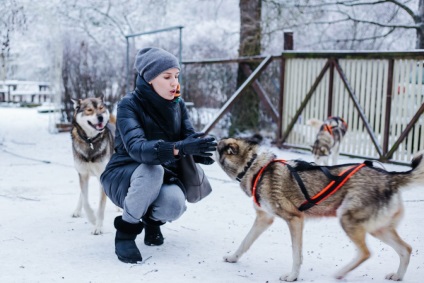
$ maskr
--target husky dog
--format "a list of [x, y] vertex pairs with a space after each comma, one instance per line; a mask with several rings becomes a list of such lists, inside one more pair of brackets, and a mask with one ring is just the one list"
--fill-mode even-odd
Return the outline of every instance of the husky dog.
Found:
[[97, 235], [102, 233], [104, 215], [106, 200], [106, 196], [100, 184], [100, 195], [99, 204], [96, 217], [88, 201], [88, 186], [90, 176], [95, 176], [100, 181], [100, 177], [112, 155], [114, 148], [114, 141], [115, 127], [105, 104], [104, 104], [103, 96], [98, 98], [91, 98], [72, 100], [74, 104], [74, 111], [71, 134], [74, 161], [74, 165], [79, 175], [80, 190], [80, 196], [75, 210], [72, 217], [80, 217], [83, 206], [90, 222], [95, 225], [93, 234]]
[[386, 279], [398, 281], [403, 279], [408, 266], [412, 248], [398, 236], [396, 229], [403, 213], [403, 205], [400, 191], [412, 184], [424, 186], [424, 172], [423, 151], [412, 160], [412, 169], [405, 172], [389, 172], [373, 166], [369, 160], [361, 164], [345, 164], [334, 166], [319, 166], [313, 163], [297, 160], [286, 161], [277, 159], [271, 151], [261, 149], [257, 141], [251, 139], [225, 138], [219, 141], [216, 153], [217, 162], [230, 178], [239, 181], [242, 189], [248, 197], [253, 197], [256, 216], [253, 226], [235, 253], [224, 257], [225, 262], [237, 262], [253, 243], [273, 222], [275, 216], [284, 219], [288, 225], [292, 241], [292, 254], [293, 262], [291, 272], [281, 276], [279, 280], [292, 281], [298, 280], [302, 259], [302, 234], [305, 218], [337, 216], [344, 231], [357, 248], [358, 252], [357, 256], [336, 274], [336, 278], [341, 279], [371, 256], [366, 243], [367, 232], [392, 247], [399, 254], [400, 262], [397, 272], [387, 274]]
[[335, 117], [330, 117], [324, 121], [322, 121], [315, 119], [311, 119], [307, 121], [307, 124], [316, 128], [319, 130], [316, 139], [312, 148], [312, 152], [314, 156], [315, 163], [321, 165], [328, 165], [330, 154], [332, 159], [332, 165], [336, 165], [339, 153], [340, 144], [343, 138], [346, 133], [348, 127], [346, 122], [340, 117], [334, 116]]

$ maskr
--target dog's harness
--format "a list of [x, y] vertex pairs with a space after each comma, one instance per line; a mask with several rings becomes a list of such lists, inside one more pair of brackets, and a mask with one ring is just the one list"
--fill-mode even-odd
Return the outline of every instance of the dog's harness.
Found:
[[[322, 125], [322, 130], [325, 131], [330, 132], [328, 133], [332, 136], [334, 136], [333, 129], [336, 126], [333, 126], [333, 127], [326, 123]], [[343, 125], [344, 125], [347, 130], [348, 126], [344, 119], [340, 117], [335, 117], [331, 116], [327, 119], [333, 120], [337, 121], [335, 122], [341, 121]], [[344, 132], [346, 131], [344, 129], [340, 129]]]
[[104, 127], [102, 131], [99, 132], [96, 136], [92, 138], [88, 138], [87, 136], [80, 132], [80, 126], [75, 123], [73, 124], [76, 126], [76, 130], [79, 137], [87, 143], [88, 143], [91, 149], [93, 150], [94, 148], [93, 143], [95, 143], [98, 138], [102, 135], [106, 126]]
[[351, 176], [355, 174], [358, 170], [367, 165], [367, 163], [355, 164], [343, 171], [337, 176], [332, 175], [326, 167], [318, 167], [331, 181], [325, 188], [318, 193], [312, 197], [310, 197], [305, 186], [298, 173], [296, 169], [289, 165], [286, 160], [280, 159], [274, 159], [264, 166], [253, 179], [252, 193], [253, 199], [256, 205], [260, 206], [257, 193], [257, 185], [260, 181], [263, 173], [266, 168], [272, 163], [277, 162], [284, 164], [288, 168], [290, 172], [297, 182], [306, 200], [297, 208], [301, 211], [304, 211], [318, 204], [323, 201], [336, 192], [344, 185]]
[[72, 122], [72, 123], [76, 128], [78, 134], [81, 139], [88, 143], [92, 151], [94, 148], [93, 142], [94, 144], [96, 140], [97, 139], [101, 136], [105, 129], [108, 123], [107, 122], [105, 126], [95, 137], [91, 138], [88, 138], [87, 136], [80, 132], [81, 127], [75, 120], [75, 116], [78, 111], [80, 108], [78, 105], [75, 109], [74, 118]]
[[323, 131], [325, 131], [329, 132], [329, 133], [332, 137], [333, 135], [332, 127], [330, 125], [326, 124], [324, 124], [323, 127]]

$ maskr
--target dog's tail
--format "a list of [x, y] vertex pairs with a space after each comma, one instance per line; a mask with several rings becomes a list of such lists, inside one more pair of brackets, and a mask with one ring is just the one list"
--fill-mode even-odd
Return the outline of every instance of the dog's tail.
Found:
[[116, 119], [115, 115], [111, 113], [109, 117], [109, 123], [116, 124]]
[[424, 151], [421, 151], [414, 156], [411, 162], [412, 171], [410, 169], [409, 174], [397, 174], [396, 176], [398, 179], [399, 185], [404, 186], [423, 186], [424, 188]]
[[322, 126], [324, 122], [315, 118], [310, 118], [312, 119], [307, 120], [306, 124], [313, 127], [317, 129], [320, 129], [321, 125]]
[[415, 155], [411, 162], [411, 166], [413, 169], [412, 173], [411, 174], [416, 181], [421, 184], [424, 185], [424, 151], [421, 151]]

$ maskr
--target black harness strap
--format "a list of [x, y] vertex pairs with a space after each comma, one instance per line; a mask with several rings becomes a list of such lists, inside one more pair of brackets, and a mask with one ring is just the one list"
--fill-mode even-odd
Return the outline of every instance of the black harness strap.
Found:
[[303, 182], [298, 174], [296, 169], [291, 166], [287, 164], [286, 165], [290, 172], [297, 182], [302, 192], [303, 193], [305, 198], [308, 202], [312, 202], [312, 201]]
[[319, 167], [319, 169], [325, 174], [328, 179], [336, 181], [334, 180], [336, 180], [340, 177], [338, 176], [336, 176], [332, 174], [331, 173], [328, 169], [327, 167]]

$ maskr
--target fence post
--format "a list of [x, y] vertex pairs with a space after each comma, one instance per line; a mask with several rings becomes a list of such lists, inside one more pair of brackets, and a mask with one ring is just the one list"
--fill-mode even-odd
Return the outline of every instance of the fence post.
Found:
[[[334, 65], [335, 67], [334, 61], [337, 59], [330, 59], [331, 61], [329, 72], [329, 82], [328, 97], [327, 116], [328, 117], [333, 116], [332, 112], [333, 104], [333, 94], [334, 76]], [[338, 112], [337, 114], [339, 115]]]
[[293, 32], [284, 32], [284, 50], [292, 50], [294, 49]]
[[[276, 142], [277, 146], [282, 146], [282, 134], [283, 116], [284, 102], [285, 72], [285, 66], [286, 60], [284, 56], [281, 57], [280, 72], [280, 93], [278, 109], [278, 113], [279, 117], [277, 125], [277, 140]], [[284, 32], [284, 50], [293, 50], [294, 45], [293, 42], [293, 32]]]
[[389, 59], [388, 70], [388, 74], [386, 99], [384, 123], [384, 128], [383, 145], [382, 152], [383, 154], [382, 161], [386, 161], [392, 156], [387, 156], [389, 144], [390, 128], [391, 110], [393, 86], [394, 63], [394, 59]]

